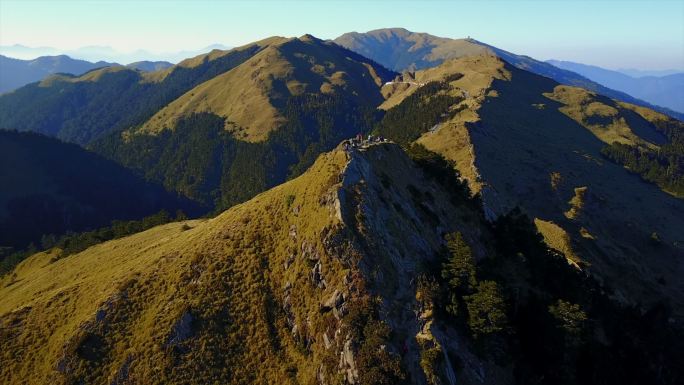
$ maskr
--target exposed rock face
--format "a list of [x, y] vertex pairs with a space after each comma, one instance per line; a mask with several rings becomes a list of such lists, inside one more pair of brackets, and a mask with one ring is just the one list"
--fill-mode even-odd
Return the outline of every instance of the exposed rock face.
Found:
[[316, 263], [311, 271], [311, 280], [313, 284], [317, 287], [323, 290], [326, 286], [326, 282], [324, 278], [323, 277], [322, 270], [322, 266], [320, 261], [316, 262]]
[[[462, 347], [447, 343], [450, 338], [458, 339], [454, 330], [445, 325], [438, 325], [446, 331], [432, 335], [433, 321], [422, 318], [421, 303], [416, 300], [417, 264], [429, 264], [442, 249], [444, 233], [458, 229], [471, 240], [475, 258], [483, 258], [485, 252], [477, 240], [480, 236], [476, 226], [466, 226], [463, 222], [464, 208], [452, 207], [447, 192], [427, 177], [406, 157], [398, 146], [390, 144], [372, 146], [364, 150], [353, 151], [342, 179], [342, 188], [339, 193], [343, 222], [349, 226], [362, 258], [358, 263], [373, 293], [382, 298], [382, 314], [394, 314], [385, 320], [396, 334], [412, 336], [406, 339], [389, 341], [385, 349], [401, 353], [404, 366], [415, 383], [425, 383], [426, 376], [419, 364], [422, 349], [417, 341], [427, 337], [452, 355], [470, 354]], [[348, 383], [354, 383], [354, 374], [351, 353], [345, 340], [339, 366], [344, 369]], [[476, 369], [481, 366], [475, 356], [469, 355], [469, 359], [475, 364], [458, 375], [467, 381], [480, 377]], [[455, 384], [456, 373], [449, 362], [441, 376], [447, 384]], [[340, 296], [334, 292], [324, 303], [323, 308], [336, 309], [333, 305]], [[484, 221], [484, 217], [472, 220]], [[384, 181], [391, 180], [389, 187]]]
[[334, 309], [339, 309], [343, 305], [344, 301], [344, 294], [336, 289], [329, 299], [324, 302], [321, 306], [321, 312], [325, 312], [330, 311]]
[[340, 356], [339, 369], [343, 374], [345, 381], [349, 384], [356, 384], [359, 376], [358, 371], [356, 367], [355, 360], [355, 354], [352, 349], [352, 339], [347, 338], [344, 343], [342, 351], [340, 352]]

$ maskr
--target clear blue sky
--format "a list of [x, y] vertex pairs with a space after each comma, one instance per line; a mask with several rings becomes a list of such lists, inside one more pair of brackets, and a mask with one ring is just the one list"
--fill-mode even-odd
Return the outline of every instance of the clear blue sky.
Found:
[[297, 36], [308, 33], [324, 38], [333, 38], [347, 31], [362, 31], [385, 27], [400, 27], [447, 37], [472, 37], [503, 49], [541, 59], [563, 59], [615, 68], [629, 67], [647, 69], [684, 68], [684, 0], [620, 1], [616, 0], [458, 1], [359, 1], [221, 1], [135, 0], [103, 1], [74, 0], [64, 1], [0, 0], [0, 45], [50, 46], [65, 50], [91, 45], [111, 46], [120, 51], [142, 49], [158, 52], [196, 49], [215, 43], [236, 46], [272, 35]]

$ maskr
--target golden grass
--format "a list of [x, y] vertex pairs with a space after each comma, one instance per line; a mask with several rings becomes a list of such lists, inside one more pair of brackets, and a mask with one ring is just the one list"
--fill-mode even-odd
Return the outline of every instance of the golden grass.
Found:
[[[445, 342], [443, 334], [428, 337], [432, 330], [420, 330], [415, 313], [416, 287], [404, 284], [415, 277], [417, 264], [434, 260], [443, 243], [442, 231], [425, 225], [421, 218], [429, 211], [440, 215], [435, 226], [446, 231], [457, 229], [472, 243], [474, 256], [481, 258], [487, 254], [481, 218], [465, 206], [454, 207], [447, 192], [425, 175], [396, 145], [382, 144], [354, 154], [353, 163], [341, 148], [321, 156], [305, 174], [232, 208], [213, 219], [166, 224], [135, 235], [94, 246], [78, 254], [54, 261], [58, 251], [36, 254], [17, 267], [15, 274], [0, 281], [0, 378], [7, 383], [112, 383], [121, 372], [128, 382], [151, 384], [235, 383], [266, 384], [315, 384], [318, 370], [325, 364], [328, 378], [338, 372], [339, 355], [347, 335], [341, 320], [320, 308], [337, 290], [345, 293], [348, 306], [362, 296], [367, 302], [370, 288], [374, 297], [383, 298], [381, 316], [402, 322], [390, 325], [418, 358], [417, 338], [426, 336], [437, 345]], [[190, 335], [170, 343], [183, 318], [191, 317]], [[317, 286], [310, 276], [318, 260], [325, 287]], [[386, 342], [397, 349], [399, 338]], [[417, 204], [415, 194], [429, 197]], [[323, 334], [333, 345], [326, 349]]]
[[143, 82], [161, 82], [170, 74], [178, 68], [194, 68], [206, 62], [215, 60], [235, 52], [254, 48], [255, 46], [260, 47], [264, 47], [286, 39], [287, 38], [275, 36], [228, 50], [221, 50], [215, 49], [205, 54], [198, 55], [194, 57], [183, 60], [176, 65], [162, 70], [147, 72], [143, 73]]
[[564, 254], [569, 263], [577, 267], [581, 259], [576, 254], [572, 247], [571, 239], [569, 235], [562, 227], [551, 221], [546, 221], [538, 218], [534, 218], [534, 223], [537, 229], [542, 235], [546, 244]]
[[674, 120], [668, 116], [664, 114], [648, 108], [624, 102], [616, 102], [622, 107], [631, 110], [637, 113], [649, 122], [662, 121]]
[[98, 82], [105, 74], [114, 73], [122, 71], [135, 71], [123, 66], [117, 65], [115, 66], [106, 67], [90, 71], [80, 76], [75, 77], [62, 75], [58, 74], [49, 76], [42, 80], [39, 84], [40, 87], [51, 87], [57, 82], [69, 82], [73, 83], [82, 82]]
[[561, 183], [562, 183], [563, 178], [560, 172], [552, 172], [549, 174], [550, 180], [550, 185], [552, 189], [552, 190], [556, 191]]
[[[285, 123], [285, 119], [274, 105], [274, 101], [284, 101], [287, 97], [300, 95], [306, 92], [331, 94], [337, 92], [347, 93], [353, 97], [371, 101], [376, 97], [380, 99], [378, 88], [381, 81], [374, 69], [367, 63], [356, 62], [343, 57], [343, 51], [330, 43], [321, 42], [313, 38], [276, 38], [262, 42], [264, 48], [244, 63], [192, 89], [160, 110], [145, 123], [138, 132], [142, 134], [155, 134], [166, 129], [173, 129], [178, 120], [193, 113], [208, 112], [226, 118], [226, 129], [233, 132], [237, 139], [252, 142], [266, 141], [270, 132], [277, 129]], [[197, 57], [191, 62], [178, 64], [191, 67], [198, 60], [208, 60]]]
[[581, 237], [592, 240], [596, 239], [586, 228], [582, 227], [581, 227], [579, 231]]
[[[416, 79], [421, 82], [425, 82], [442, 79], [451, 74], [462, 73], [463, 77], [451, 83], [453, 87], [452, 92], [459, 95], [468, 95], [462, 103], [469, 107], [443, 123], [437, 131], [424, 133], [417, 141], [428, 149], [438, 153], [450, 160], [454, 161], [462, 177], [467, 180], [473, 193], [479, 193], [483, 186], [476, 164], [475, 153], [467, 125], [481, 120], [477, 112], [485, 98], [485, 94], [495, 79], [510, 79], [512, 74], [504, 68], [504, 62], [493, 56], [485, 55], [463, 58], [449, 61], [438, 67], [416, 72]], [[398, 99], [407, 95], [393, 96], [393, 104]], [[486, 97], [497, 97], [492, 94]]]
[[283, 123], [284, 119], [271, 104], [268, 97], [268, 92], [273, 87], [272, 78], [277, 77], [284, 77], [292, 68], [280, 56], [278, 51], [272, 47], [268, 47], [241, 65], [198, 86], [189, 91], [159, 111], [141, 128], [140, 133], [157, 133], [165, 129], [173, 129], [179, 119], [192, 113], [210, 112], [226, 118], [227, 122], [234, 122], [237, 126], [247, 129], [247, 138], [255, 141], [265, 140], [269, 132], [279, 124]]
[[[675, 279], [683, 271], [675, 261], [681, 253], [676, 227], [664, 223], [681, 223], [684, 216], [684, 207], [653, 186], [640, 180], [601, 156], [601, 147], [615, 139], [653, 149], [666, 140], [652, 123], [664, 118], [661, 114], [620, 103], [575, 87], [560, 86], [553, 80], [510, 67], [503, 66], [508, 74], [480, 84], [481, 94], [472, 94], [468, 101], [471, 110], [458, 113], [454, 120], [445, 122], [435, 131], [423, 134], [417, 142], [457, 163], [456, 167], [468, 181], [473, 191], [481, 193], [488, 213], [495, 217], [519, 206], [531, 217], [541, 218], [560, 227], [570, 237], [573, 252], [596, 276], [624, 289], [625, 295], [636, 302], [649, 303], [665, 298], [675, 303], [684, 303], [681, 291], [672, 286], [651, 286], [652, 281], [659, 276]], [[669, 236], [667, 249], [654, 250], [646, 240], [653, 231]], [[547, 225], [546, 236], [561, 249], [561, 232], [553, 236]], [[498, 97], [482, 97], [492, 89], [497, 91]], [[497, 73], [495, 65], [487, 74], [490, 79]], [[473, 81], [467, 72], [462, 81]], [[618, 258], [625, 261], [618, 266], [614, 261]], [[458, 60], [443, 65], [454, 65]]]
[[[446, 61], [439, 66], [415, 72], [414, 76], [410, 78], [404, 77], [399, 81], [408, 81], [418, 83], [425, 83], [442, 80], [449, 75], [459, 73], [464, 75], [461, 79], [451, 82], [454, 88], [453, 93], [458, 96], [462, 96], [464, 90], [470, 99], [481, 101], [485, 91], [491, 86], [493, 79], [510, 79], [511, 73], [504, 68], [504, 63], [496, 56], [484, 54], [473, 56], [468, 56]], [[418, 85], [404, 83], [384, 84], [382, 90], [386, 100], [379, 108], [387, 110], [398, 104], [418, 89]]]
[[589, 189], [585, 186], [574, 188], [574, 195], [568, 203], [571, 207], [564, 214], [566, 218], [574, 220], [579, 218], [582, 213], [583, 209], [585, 205], [587, 190]]
[[473, 193], [480, 192], [483, 186], [481, 178], [477, 170], [475, 163], [474, 149], [469, 136], [468, 130], [464, 122], [446, 122], [436, 133], [426, 133], [416, 141], [430, 150], [440, 154], [446, 158], [455, 162], [455, 168], [460, 171], [461, 176], [467, 180]]
[[632, 129], [618, 109], [619, 105], [613, 106], [606, 103], [594, 93], [578, 87], [560, 85], [555, 87], [553, 93], [543, 93], [548, 98], [564, 104], [559, 110], [589, 130], [599, 139], [608, 144], [615, 142], [651, 149], [656, 149], [657, 145], [638, 136]]
[[494, 53], [488, 47], [478, 44], [476, 44], [466, 39], [444, 39], [444, 41], [433, 48], [427, 58], [429, 60], [448, 60], [462, 57], [466, 57], [484, 55], [490, 55]]
[[211, 61], [222, 57], [231, 52], [240, 51], [251, 48], [255, 46], [264, 47], [280, 43], [287, 40], [287, 38], [278, 36], [274, 36], [228, 50], [222, 50], [214, 49], [208, 53], [199, 55], [192, 58], [186, 59], [178, 63], [178, 67], [192, 68], [196, 67], [207, 61]]
[[[86, 283], [80, 276], [88, 276], [87, 286], [93, 290], [82, 293], [80, 307], [101, 303], [106, 297], [108, 292], [124, 277], [128, 277], [157, 263], [161, 256], [159, 252], [169, 248], [175, 248], [188, 240], [184, 237], [191, 235], [192, 231], [182, 232], [180, 229], [184, 223], [195, 227], [202, 221], [188, 221], [162, 225], [120, 240], [109, 241], [95, 246], [77, 255], [52, 261], [61, 251], [57, 249], [39, 253], [18, 265], [12, 275], [6, 277], [1, 281], [3, 300], [0, 304], [0, 315], [24, 306], [31, 306], [36, 303], [47, 302], [56, 295]], [[178, 244], [169, 242], [181, 237], [182, 242]]]
[[[320, 254], [325, 267], [323, 272], [329, 288], [340, 286], [344, 268], [323, 253], [320, 235], [323, 229], [332, 227], [339, 219], [333, 210], [318, 202], [337, 182], [347, 157], [340, 151], [323, 156], [305, 175], [273, 189], [210, 220], [172, 223], [124, 238], [106, 242], [60, 260], [52, 261], [58, 250], [34, 255], [20, 264], [15, 272], [0, 281], [0, 356], [3, 362], [0, 377], [7, 383], [45, 384], [59, 378], [81, 378], [88, 382], [111, 379], [129, 357], [137, 357], [135, 366], [130, 368], [131, 375], [144, 383], [179, 383], [185, 381], [172, 362], [174, 354], [163, 346], [176, 322], [187, 309], [204, 322], [226, 322], [222, 311], [228, 311], [229, 328], [217, 334], [202, 334], [193, 339], [192, 353], [182, 357], [187, 365], [218, 365], [210, 362], [216, 349], [224, 349], [221, 356], [233, 361], [221, 365], [232, 365], [234, 378], [252, 379], [254, 383], [302, 383], [296, 378], [314, 378], [315, 367], [305, 366], [310, 361], [292, 341], [283, 335], [272, 335], [270, 322], [280, 323], [282, 319], [268, 320], [269, 294], [280, 297], [284, 283], [291, 281], [296, 322], [302, 327], [307, 324], [306, 319], [318, 315], [319, 304], [328, 293], [312, 288], [307, 279], [311, 266], [299, 254], [302, 241], [310, 242]], [[92, 362], [78, 353], [91, 336], [98, 336], [104, 356]], [[285, 376], [284, 356], [296, 366], [295, 377]], [[57, 373], [56, 368], [60, 362], [66, 365], [67, 376]], [[275, 337], [281, 347], [277, 354], [270, 344]], [[293, 253], [296, 257], [289, 269], [283, 266]], [[191, 381], [206, 383], [212, 378], [196, 378]], [[293, 225], [296, 229], [296, 238], [288, 235]], [[212, 366], [213, 377], [222, 370]], [[220, 335], [227, 340], [222, 344], [215, 338]], [[312, 335], [320, 335], [321, 330], [310, 330]], [[291, 195], [295, 197], [291, 203], [284, 198]], [[192, 228], [184, 231], [184, 223]], [[317, 324], [309, 328], [325, 327]]]

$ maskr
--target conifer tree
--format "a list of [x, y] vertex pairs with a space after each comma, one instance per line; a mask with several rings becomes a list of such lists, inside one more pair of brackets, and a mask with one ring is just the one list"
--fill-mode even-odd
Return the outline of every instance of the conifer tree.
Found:
[[476, 338], [502, 331], [505, 328], [507, 321], [505, 310], [505, 304], [498, 286], [495, 281], [483, 281], [478, 284], [475, 293], [464, 298], [466, 302], [468, 311], [468, 324], [473, 334]]
[[448, 297], [446, 308], [447, 312], [453, 315], [458, 315], [458, 307], [459, 297], [469, 292], [476, 285], [475, 266], [470, 248], [463, 238], [460, 232], [446, 234], [447, 247], [449, 250], [449, 259], [443, 264], [441, 274], [447, 285]]

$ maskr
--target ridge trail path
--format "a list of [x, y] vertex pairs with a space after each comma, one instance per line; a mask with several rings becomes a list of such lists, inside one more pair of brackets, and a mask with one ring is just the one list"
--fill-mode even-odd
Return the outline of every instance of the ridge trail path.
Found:
[[423, 86], [427, 83], [412, 82], [406, 81], [389, 81], [384, 83], [384, 85], [403, 84], [415, 85], [421, 87], [419, 86]]

